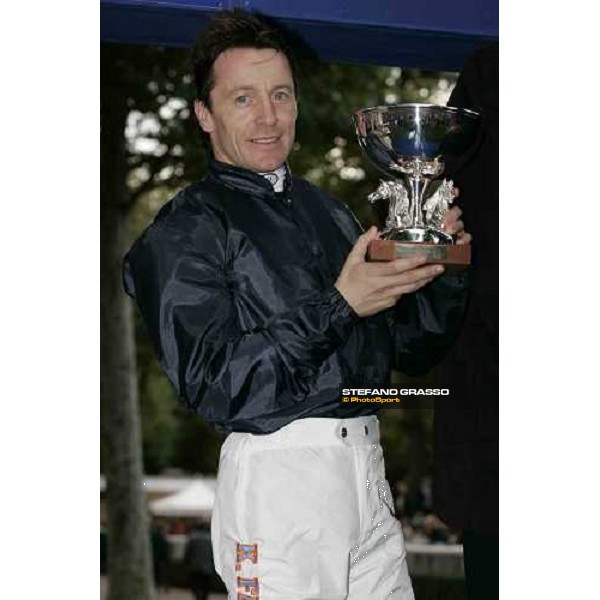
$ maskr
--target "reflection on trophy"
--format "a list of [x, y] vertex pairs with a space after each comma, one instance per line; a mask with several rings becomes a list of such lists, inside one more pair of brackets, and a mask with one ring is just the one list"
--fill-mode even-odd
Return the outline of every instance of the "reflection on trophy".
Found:
[[424, 104], [400, 104], [363, 109], [353, 116], [359, 143], [373, 164], [394, 180], [381, 182], [377, 190], [368, 197], [369, 202], [389, 200], [389, 212], [381, 239], [371, 242], [368, 252], [369, 260], [390, 260], [419, 253], [427, 255], [427, 262], [447, 264], [457, 270], [470, 264], [470, 245], [454, 245], [452, 236], [442, 230], [443, 216], [454, 200], [453, 181], [444, 179], [440, 181], [446, 158], [458, 159], [466, 154], [475, 141], [479, 122], [479, 114], [471, 110]]

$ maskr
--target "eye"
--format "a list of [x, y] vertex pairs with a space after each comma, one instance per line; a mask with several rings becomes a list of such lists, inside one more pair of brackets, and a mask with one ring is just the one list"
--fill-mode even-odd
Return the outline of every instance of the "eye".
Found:
[[275, 100], [280, 102], [287, 101], [290, 97], [290, 93], [284, 90], [280, 90], [276, 92], [275, 91], [274, 98]]
[[250, 97], [247, 95], [240, 95], [235, 98], [235, 103], [240, 106], [246, 106], [250, 101]]

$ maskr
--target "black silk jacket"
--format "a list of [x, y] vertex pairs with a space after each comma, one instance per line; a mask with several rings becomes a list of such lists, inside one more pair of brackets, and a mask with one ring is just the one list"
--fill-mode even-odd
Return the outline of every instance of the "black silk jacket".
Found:
[[185, 189], [163, 207], [152, 224], [133, 245], [124, 262], [125, 291], [135, 299], [166, 374], [186, 406], [224, 431], [271, 432], [300, 417], [349, 417], [377, 413], [378, 405], [341, 404], [340, 386], [387, 387], [392, 367], [409, 374], [422, 373], [443, 356], [456, 334], [465, 304], [465, 284], [460, 278], [440, 277], [417, 294], [403, 296], [394, 308], [368, 318], [359, 318], [334, 286], [345, 259], [362, 230], [347, 207], [304, 180], [288, 174], [285, 191], [276, 194], [262, 175], [213, 161], [206, 179]]

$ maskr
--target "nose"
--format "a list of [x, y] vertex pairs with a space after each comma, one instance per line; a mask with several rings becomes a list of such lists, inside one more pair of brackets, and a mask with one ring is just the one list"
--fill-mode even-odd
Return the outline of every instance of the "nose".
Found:
[[262, 102], [259, 109], [259, 114], [257, 115], [258, 121], [262, 124], [270, 125], [274, 125], [277, 120], [276, 108], [271, 98], [265, 98]]

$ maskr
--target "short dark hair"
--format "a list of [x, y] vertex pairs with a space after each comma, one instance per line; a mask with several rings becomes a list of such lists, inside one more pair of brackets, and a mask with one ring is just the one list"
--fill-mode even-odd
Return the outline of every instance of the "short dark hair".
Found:
[[197, 98], [210, 109], [210, 92], [214, 85], [214, 64], [219, 55], [229, 49], [238, 48], [273, 49], [283, 54], [287, 59], [291, 70], [296, 97], [298, 93], [298, 85], [296, 75], [296, 66], [291, 49], [283, 34], [266, 19], [239, 9], [234, 9], [221, 12], [202, 33], [197, 40], [192, 53], [193, 69]]

